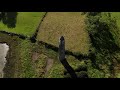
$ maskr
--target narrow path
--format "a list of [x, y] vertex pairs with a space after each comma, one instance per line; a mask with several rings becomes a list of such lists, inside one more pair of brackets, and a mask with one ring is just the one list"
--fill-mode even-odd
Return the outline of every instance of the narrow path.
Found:
[[48, 73], [48, 72], [51, 68], [53, 64], [53, 59], [47, 59], [45, 70], [45, 77]]

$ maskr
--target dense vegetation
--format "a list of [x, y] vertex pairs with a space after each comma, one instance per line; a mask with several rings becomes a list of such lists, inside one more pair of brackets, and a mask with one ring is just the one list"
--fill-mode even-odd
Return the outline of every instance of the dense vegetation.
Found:
[[87, 13], [86, 14], [86, 25], [87, 25], [86, 29], [88, 32], [91, 39], [92, 47], [90, 48], [94, 48], [91, 51], [91, 56], [92, 66], [100, 71], [102, 71], [104, 74], [103, 78], [104, 77], [116, 77], [115, 74], [114, 69], [115, 65], [115, 61], [116, 63], [119, 59], [118, 56], [115, 55], [120, 53], [119, 50], [120, 50], [119, 48], [117, 36], [118, 36], [117, 33], [119, 30], [119, 28], [118, 27], [115, 19], [111, 17], [111, 13], [97, 12], [89, 12]]

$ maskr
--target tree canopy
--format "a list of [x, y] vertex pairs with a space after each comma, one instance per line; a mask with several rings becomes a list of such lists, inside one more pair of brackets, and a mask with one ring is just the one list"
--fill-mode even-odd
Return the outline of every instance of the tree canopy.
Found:
[[15, 28], [16, 27], [17, 17], [18, 13], [16, 12], [0, 12], [0, 20], [3, 24], [7, 25], [8, 28]]

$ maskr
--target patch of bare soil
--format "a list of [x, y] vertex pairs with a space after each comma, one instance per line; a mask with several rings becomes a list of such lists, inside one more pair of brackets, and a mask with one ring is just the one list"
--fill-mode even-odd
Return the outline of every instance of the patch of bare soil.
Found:
[[37, 61], [40, 55], [39, 53], [35, 52], [33, 52], [32, 59], [35, 63], [36, 59]]
[[45, 75], [49, 74], [48, 73], [48, 72], [52, 66], [53, 64], [53, 59], [47, 59], [45, 70]]

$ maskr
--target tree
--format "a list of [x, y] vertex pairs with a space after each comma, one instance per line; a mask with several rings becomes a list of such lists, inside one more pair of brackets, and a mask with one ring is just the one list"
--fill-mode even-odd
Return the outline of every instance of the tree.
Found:
[[16, 27], [17, 17], [17, 12], [0, 12], [0, 20], [3, 24], [7, 25], [8, 28], [15, 28]]

